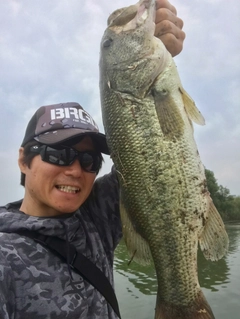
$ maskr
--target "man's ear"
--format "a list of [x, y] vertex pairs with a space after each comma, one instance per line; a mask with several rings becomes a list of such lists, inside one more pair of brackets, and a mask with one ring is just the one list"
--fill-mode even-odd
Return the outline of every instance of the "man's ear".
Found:
[[19, 150], [19, 153], [18, 164], [21, 172], [25, 174], [27, 167], [27, 166], [24, 160], [24, 149], [22, 146]]

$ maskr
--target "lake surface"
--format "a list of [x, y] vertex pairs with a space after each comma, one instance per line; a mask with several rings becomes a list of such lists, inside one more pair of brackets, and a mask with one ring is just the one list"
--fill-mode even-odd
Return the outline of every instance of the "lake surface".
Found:
[[[199, 253], [198, 260], [199, 281], [203, 291], [214, 313], [216, 319], [240, 319], [240, 224], [228, 224], [226, 228], [229, 236], [230, 244], [227, 256], [217, 262], [206, 261], [201, 252]], [[157, 285], [155, 272], [152, 266], [141, 266], [133, 262], [128, 266], [129, 257], [126, 250], [124, 243], [120, 243], [115, 254], [115, 265], [114, 270], [116, 291], [119, 303], [122, 319], [153, 319], [156, 299]]]

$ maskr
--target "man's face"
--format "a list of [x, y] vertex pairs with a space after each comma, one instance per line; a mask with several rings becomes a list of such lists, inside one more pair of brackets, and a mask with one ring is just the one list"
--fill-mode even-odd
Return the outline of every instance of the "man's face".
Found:
[[[78, 160], [75, 160], [73, 164], [69, 166], [58, 166], [42, 161], [41, 156], [37, 155], [32, 159], [30, 167], [23, 163], [23, 150], [20, 148], [19, 162], [20, 170], [26, 175], [25, 184], [25, 195], [20, 210], [27, 214], [35, 216], [55, 216], [67, 213], [71, 213], [78, 209], [88, 197], [91, 191], [96, 175], [97, 174], [87, 172], [82, 169]], [[74, 148], [79, 151], [94, 150], [94, 146], [90, 137], [84, 137], [78, 144], [74, 145]]]

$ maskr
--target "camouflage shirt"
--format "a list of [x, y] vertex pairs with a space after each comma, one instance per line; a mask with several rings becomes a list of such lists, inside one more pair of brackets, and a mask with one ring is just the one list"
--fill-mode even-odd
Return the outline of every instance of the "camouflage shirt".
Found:
[[72, 319], [89, 318], [93, 319], [102, 318], [117, 318], [111, 307], [100, 293], [58, 257], [47, 249], [30, 238], [19, 235], [13, 232], [26, 229], [35, 231], [50, 236], [57, 236], [68, 241], [72, 244], [104, 272], [106, 276], [113, 285], [113, 252], [121, 237], [121, 227], [118, 204], [118, 185], [115, 173], [96, 179], [91, 195], [77, 212], [54, 218], [36, 217], [27, 215], [19, 211], [21, 201], [9, 204], [4, 207], [0, 207], [0, 319], [53, 319], [57, 318]]

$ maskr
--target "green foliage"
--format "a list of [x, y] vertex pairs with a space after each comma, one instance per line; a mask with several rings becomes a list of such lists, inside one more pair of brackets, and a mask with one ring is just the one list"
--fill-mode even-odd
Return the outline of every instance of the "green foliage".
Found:
[[227, 221], [234, 220], [240, 220], [240, 196], [235, 196], [231, 195], [229, 189], [218, 184], [213, 172], [209, 170], [205, 169], [205, 171], [207, 182], [208, 189], [211, 195], [211, 197], [215, 205], [223, 219], [223, 220]]

